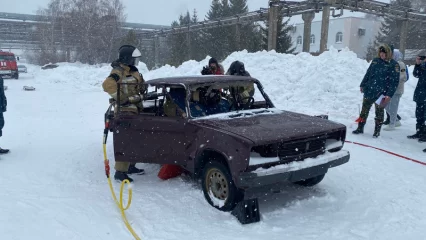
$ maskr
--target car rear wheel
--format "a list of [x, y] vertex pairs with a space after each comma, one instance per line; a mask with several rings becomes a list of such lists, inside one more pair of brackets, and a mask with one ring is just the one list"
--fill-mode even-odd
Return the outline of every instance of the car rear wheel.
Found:
[[236, 187], [232, 179], [231, 175], [227, 166], [222, 163], [218, 161], [210, 161], [203, 167], [202, 180], [202, 188], [206, 199], [209, 204], [219, 210], [227, 212], [234, 209], [238, 202], [242, 201], [244, 197], [244, 192]]
[[324, 179], [325, 175], [326, 174], [322, 174], [315, 177], [299, 181], [293, 183], [306, 187], [310, 187], [314, 186], [318, 184]]

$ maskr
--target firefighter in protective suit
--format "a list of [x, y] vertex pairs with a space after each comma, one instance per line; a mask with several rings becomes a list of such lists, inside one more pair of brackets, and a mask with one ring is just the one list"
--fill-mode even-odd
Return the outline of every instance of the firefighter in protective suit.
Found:
[[[241, 102], [245, 104], [246, 103], [250, 100], [249, 98], [254, 96], [255, 90], [254, 83], [252, 83], [244, 87], [231, 87], [230, 90], [231, 95], [234, 96], [238, 97], [241, 101]], [[234, 61], [230, 66], [225, 75], [244, 76], [250, 77], [251, 76], [248, 71], [245, 70], [245, 67], [243, 62], [238, 61]]]
[[[119, 50], [119, 58], [111, 64], [113, 68], [109, 76], [104, 81], [102, 86], [104, 91], [108, 93], [116, 102], [116, 106], [120, 103], [120, 114], [139, 114], [143, 109], [142, 98], [141, 94], [145, 91], [143, 76], [139, 72], [136, 66], [138, 65], [141, 54], [139, 50], [135, 47], [130, 45], [122, 45]], [[114, 176], [115, 180], [122, 181], [126, 179], [132, 182], [133, 180], [127, 174], [144, 174], [144, 170], [136, 168], [135, 164], [131, 164], [127, 162], [116, 162], [114, 167], [116, 171]], [[117, 100], [118, 92], [118, 83], [121, 83], [120, 88], [120, 101]]]

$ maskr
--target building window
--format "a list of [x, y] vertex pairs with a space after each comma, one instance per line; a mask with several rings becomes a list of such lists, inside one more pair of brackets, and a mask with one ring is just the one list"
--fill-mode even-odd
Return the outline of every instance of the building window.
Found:
[[312, 34], [310, 37], [310, 44], [315, 44], [315, 35]]
[[297, 38], [297, 45], [302, 44], [302, 38], [303, 37], [299, 36]]
[[343, 37], [343, 33], [342, 32], [338, 32], [336, 35], [336, 43], [342, 43]]

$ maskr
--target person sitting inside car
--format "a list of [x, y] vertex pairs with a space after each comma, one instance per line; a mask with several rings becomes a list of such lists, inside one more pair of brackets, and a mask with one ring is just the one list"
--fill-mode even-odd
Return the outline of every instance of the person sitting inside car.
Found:
[[186, 117], [185, 105], [186, 93], [186, 89], [180, 86], [171, 86], [169, 92], [166, 96], [166, 101], [164, 105], [164, 113], [166, 116], [173, 117], [179, 116]]
[[192, 98], [190, 104], [191, 117], [196, 117], [207, 116], [209, 115], [228, 112], [230, 105], [226, 99], [222, 98], [220, 90], [207, 87], [201, 87], [192, 93]]

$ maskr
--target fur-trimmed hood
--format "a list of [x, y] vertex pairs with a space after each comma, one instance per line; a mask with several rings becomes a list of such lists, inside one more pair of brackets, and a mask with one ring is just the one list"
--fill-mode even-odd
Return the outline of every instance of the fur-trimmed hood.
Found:
[[386, 52], [386, 60], [388, 61], [392, 59], [392, 51], [389, 45], [385, 44], [380, 44], [377, 50], [377, 57], [380, 58], [380, 48], [384, 48]]

